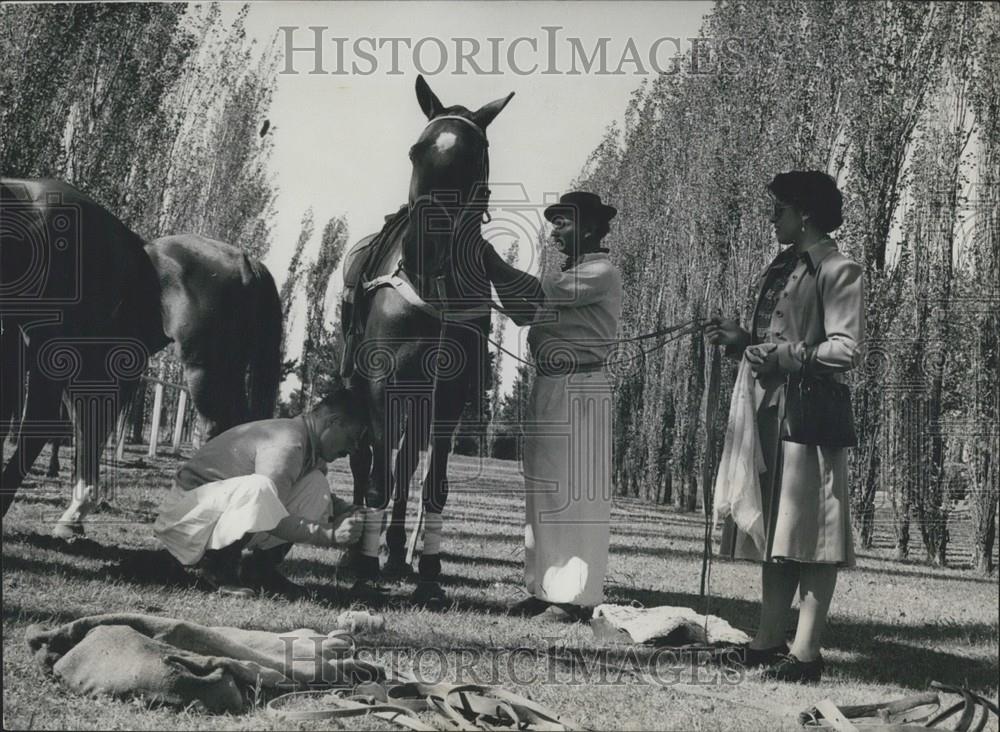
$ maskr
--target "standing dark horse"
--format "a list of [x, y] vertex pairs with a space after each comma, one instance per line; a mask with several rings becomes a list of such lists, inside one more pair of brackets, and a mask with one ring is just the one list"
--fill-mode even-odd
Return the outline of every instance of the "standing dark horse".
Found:
[[[12, 418], [19, 417], [24, 373], [28, 374], [27, 403], [17, 449], [3, 471], [3, 513], [46, 440], [60, 435], [59, 406], [63, 392], [72, 407], [76, 436], [76, 482], [72, 501], [54, 531], [65, 539], [82, 533], [82, 518], [92, 509], [97, 492], [100, 453], [117, 418], [129, 403], [152, 353], [175, 341], [206, 437], [210, 438], [237, 423], [272, 416], [280, 372], [281, 308], [274, 282], [267, 270], [234, 247], [196, 236], [166, 237], [148, 245], [100, 205], [61, 181], [3, 181], [0, 217], [0, 264], [4, 265], [0, 301], [3, 324], [3, 388], [0, 409], [0, 443]], [[248, 404], [245, 385], [248, 366], [250, 399]]]
[[146, 246], [146, 251], [159, 277], [164, 333], [175, 343], [192, 399], [199, 414], [203, 438], [207, 441], [236, 424], [273, 417], [280, 379], [282, 326], [281, 304], [273, 278], [267, 268], [235, 246], [200, 236], [188, 234], [163, 237]]
[[441, 517], [448, 495], [447, 466], [452, 437], [466, 402], [482, 393], [485, 366], [485, 337], [489, 330], [490, 286], [476, 253], [482, 240], [480, 226], [488, 205], [488, 145], [485, 130], [514, 94], [488, 104], [474, 112], [460, 106], [444, 107], [421, 76], [416, 80], [418, 102], [429, 121], [409, 153], [413, 166], [409, 189], [409, 205], [388, 220], [382, 232], [353, 246], [345, 261], [345, 293], [342, 325], [348, 345], [345, 369], [352, 386], [368, 396], [372, 446], [351, 456], [356, 502], [367, 505], [365, 535], [354, 558], [362, 587], [379, 579], [378, 543], [384, 511], [392, 494], [395, 502], [386, 538], [389, 551], [387, 570], [405, 567], [405, 510], [409, 483], [418, 462], [418, 450], [429, 445], [427, 471], [423, 479], [423, 497], [426, 520], [416, 599], [440, 601], [444, 596], [439, 584]]
[[[199, 420], [199, 431], [205, 441], [236, 425], [273, 416], [280, 374], [281, 305], [273, 279], [266, 267], [235, 246], [197, 235], [186, 234], [163, 237], [144, 246], [159, 279], [164, 332], [175, 345]], [[52, 462], [57, 466], [59, 441], [52, 440]]]
[[14, 421], [22, 417], [22, 398], [27, 394], [17, 448], [3, 469], [0, 490], [4, 515], [21, 483], [46, 441], [63, 433], [65, 426], [59, 422], [61, 394], [67, 392], [74, 411], [77, 443], [77, 479], [73, 501], [96, 490], [100, 453], [121, 406], [128, 403], [151, 355], [168, 343], [163, 331], [157, 275], [144, 250], [144, 242], [98, 203], [61, 181], [0, 179], [0, 318], [2, 325], [0, 356], [3, 383], [0, 392], [0, 443]]

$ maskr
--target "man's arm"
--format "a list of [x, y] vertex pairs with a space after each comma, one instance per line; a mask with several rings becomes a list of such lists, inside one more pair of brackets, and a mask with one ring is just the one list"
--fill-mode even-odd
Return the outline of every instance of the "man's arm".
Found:
[[534, 321], [545, 300], [541, 284], [538, 279], [508, 264], [488, 243], [484, 249], [484, 264], [486, 273], [496, 290], [502, 305], [517, 325], [527, 325]]

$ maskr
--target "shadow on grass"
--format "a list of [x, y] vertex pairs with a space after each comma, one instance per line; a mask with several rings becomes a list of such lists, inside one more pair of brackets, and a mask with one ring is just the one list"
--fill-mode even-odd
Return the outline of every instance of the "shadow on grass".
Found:
[[50, 491], [38, 492], [30, 490], [24, 490], [26, 484], [23, 484], [17, 495], [16, 501], [20, 504], [43, 505], [63, 508], [67, 501], [66, 497], [59, 495], [52, 495]]
[[15, 602], [8, 602], [4, 601], [2, 609], [2, 614], [5, 623], [26, 623], [30, 624], [37, 623], [49, 626], [60, 625], [78, 620], [81, 615], [64, 609], [43, 609], [35, 607], [25, 607]]
[[91, 559], [108, 563], [104, 567], [97, 569], [79, 566], [68, 561], [59, 563], [59, 568], [70, 574], [86, 579], [123, 581], [143, 585], [192, 585], [192, 578], [166, 550], [142, 548], [104, 544], [85, 537], [69, 542], [49, 535], [26, 532], [5, 534], [4, 539], [5, 549], [3, 559], [5, 567], [18, 568], [42, 574], [53, 571], [53, 562], [46, 560], [27, 559], [10, 554], [11, 544], [26, 544], [36, 548], [61, 552], [70, 560], [75, 557]]
[[[870, 683], [897, 684], [908, 688], [925, 690], [931, 680], [935, 680], [993, 694], [997, 690], [998, 667], [997, 660], [963, 656], [901, 642], [909, 639], [927, 641], [946, 641], [951, 634], [949, 627], [931, 626], [926, 628], [847, 622], [839, 622], [828, 630], [827, 646], [853, 652], [857, 657], [836, 664], [831, 670], [853, 679], [861, 679]], [[996, 627], [977, 623], [971, 626], [973, 633], [995, 636]], [[893, 636], [891, 641], [884, 636]]]
[[[999, 580], [995, 577], [985, 577], [964, 569], [967, 574], [946, 574], [930, 571], [921, 571], [913, 569], [880, 568], [858, 565], [854, 571], [861, 573], [879, 574], [902, 577], [912, 577], [933, 580], [965, 582], [977, 584], [988, 584], [997, 585]], [[903, 566], [909, 566], [920, 567], [920, 563], [912, 562], [904, 562], [884, 558], [869, 554], [858, 554], [858, 558], [867, 560], [897, 563]]]
[[[830, 672], [867, 683], [892, 684], [923, 691], [931, 680], [971, 687], [979, 690], [996, 691], [998, 660], [972, 657], [941, 651], [917, 644], [940, 644], [968, 641], [986, 644], [996, 638], [997, 626], [989, 623], [904, 625], [875, 623], [837, 618], [827, 630], [824, 647], [852, 653], [853, 659], [828, 665]], [[693, 594], [615, 587], [609, 590], [609, 598], [621, 604], [636, 601], [647, 607], [665, 605], [689, 607], [699, 612], [705, 612], [704, 600]], [[759, 619], [759, 603], [742, 599], [712, 597], [709, 606], [709, 611], [752, 635]], [[789, 611], [788, 639], [793, 638], [797, 613]]]

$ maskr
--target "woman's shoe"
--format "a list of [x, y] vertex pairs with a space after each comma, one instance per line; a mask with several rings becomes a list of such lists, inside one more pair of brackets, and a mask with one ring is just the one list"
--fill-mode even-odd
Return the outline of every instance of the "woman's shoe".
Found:
[[787, 653], [764, 670], [761, 678], [781, 681], [803, 683], [816, 683], [821, 680], [824, 664], [822, 656], [817, 656], [816, 660], [805, 662], [801, 661], [793, 654]]
[[753, 649], [748, 642], [726, 648], [717, 655], [717, 661], [722, 665], [732, 667], [752, 668], [769, 665], [789, 654], [789, 648], [786, 643], [763, 649]]

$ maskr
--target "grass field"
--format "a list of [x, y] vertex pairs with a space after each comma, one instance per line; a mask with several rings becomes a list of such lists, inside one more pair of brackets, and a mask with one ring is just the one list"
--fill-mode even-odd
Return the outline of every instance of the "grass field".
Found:
[[[529, 696], [593, 729], [796, 729], [794, 713], [828, 697], [840, 704], [888, 700], [926, 689], [930, 680], [966, 685], [995, 699], [998, 685], [998, 582], [961, 571], [890, 560], [888, 551], [861, 552], [857, 569], [841, 574], [824, 653], [828, 671], [819, 687], [767, 683], [751, 672], [734, 684], [709, 667], [692, 664], [674, 669], [666, 686], [654, 686], [622, 673], [594, 673], [593, 661], [604, 657], [588, 626], [508, 618], [501, 614], [505, 603], [522, 596], [523, 501], [517, 463], [454, 458], [445, 532], [447, 590], [454, 605], [445, 613], [413, 608], [406, 602], [413, 585], [399, 584], [386, 608], [386, 630], [366, 638], [378, 659], [417, 664], [426, 675], [495, 683]], [[327, 632], [343, 609], [352, 606], [348, 579], [337, 575], [338, 553], [297, 546], [286, 561], [288, 575], [312, 589], [312, 599], [291, 603], [269, 598], [240, 601], [203, 592], [194, 586], [155, 543], [150, 526], [178, 459], [164, 455], [149, 461], [137, 449], [129, 451], [115, 478], [120, 487], [110, 507], [93, 517], [87, 538], [70, 545], [50, 538], [49, 531], [69, 492], [66, 472], [58, 482], [41, 477], [47, 451], [3, 523], [3, 711], [5, 729], [389, 729], [387, 723], [366, 719], [274, 724], [260, 710], [238, 717], [214, 717], [157, 707], [138, 700], [87, 699], [73, 695], [45, 675], [32, 661], [24, 637], [31, 623], [59, 624], [87, 614], [128, 611], [277, 631], [306, 627]], [[702, 529], [701, 518], [621, 498], [614, 507], [607, 601], [705, 609], [698, 595]], [[711, 611], [749, 632], [756, 623], [760, 585], [757, 565], [717, 562], [713, 564]], [[331, 465], [330, 480], [343, 497], [349, 496], [350, 477], [345, 459]], [[576, 666], [553, 658], [575, 656]]]

